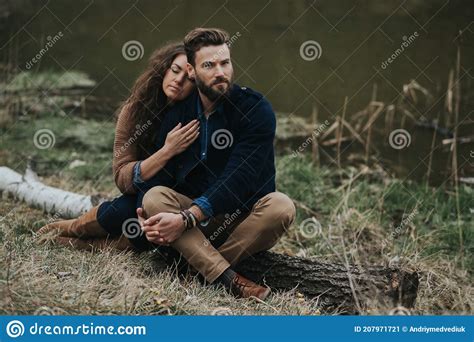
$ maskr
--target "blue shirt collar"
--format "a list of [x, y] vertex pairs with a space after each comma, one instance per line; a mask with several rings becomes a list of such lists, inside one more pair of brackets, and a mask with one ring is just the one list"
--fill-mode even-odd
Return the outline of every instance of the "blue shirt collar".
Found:
[[[202, 106], [202, 102], [200, 98], [199, 92], [198, 91], [197, 97], [196, 110], [198, 119], [202, 119], [204, 116], [204, 112]], [[219, 101], [212, 115], [214, 115], [222, 111], [223, 107], [223, 101]]]

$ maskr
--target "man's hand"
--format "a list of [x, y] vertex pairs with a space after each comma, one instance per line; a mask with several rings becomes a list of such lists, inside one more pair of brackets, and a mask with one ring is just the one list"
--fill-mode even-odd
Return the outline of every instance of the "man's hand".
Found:
[[[167, 245], [169, 244], [165, 243], [164, 238], [159, 234], [158, 230], [154, 230], [156, 231], [150, 233], [154, 238], [152, 242], [156, 244], [163, 245]], [[137, 208], [137, 214], [138, 220], [140, 224], [142, 231], [144, 231], [145, 224], [143, 223], [147, 220], [146, 219], [143, 215], [143, 209], [141, 208]], [[148, 240], [151, 240], [147, 237], [149, 236], [146, 236]]]
[[[185, 229], [184, 224], [183, 218], [180, 214], [168, 213], [160, 213], [141, 222], [142, 229], [145, 233], [147, 238], [150, 242], [162, 245], [167, 245], [173, 242], [181, 236]], [[137, 212], [138, 215], [138, 209]]]

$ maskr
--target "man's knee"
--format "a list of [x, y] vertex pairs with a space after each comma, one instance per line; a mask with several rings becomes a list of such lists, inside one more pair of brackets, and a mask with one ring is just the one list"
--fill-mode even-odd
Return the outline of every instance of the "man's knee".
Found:
[[146, 192], [143, 198], [142, 205], [144, 210], [147, 217], [163, 212], [167, 211], [169, 204], [167, 200], [169, 198], [169, 194], [174, 190], [164, 186], [155, 186]]
[[262, 209], [265, 223], [266, 226], [271, 229], [281, 228], [286, 231], [291, 225], [294, 221], [296, 216], [296, 211], [295, 206], [292, 200], [286, 195], [280, 192], [274, 192], [267, 195], [266, 202]]

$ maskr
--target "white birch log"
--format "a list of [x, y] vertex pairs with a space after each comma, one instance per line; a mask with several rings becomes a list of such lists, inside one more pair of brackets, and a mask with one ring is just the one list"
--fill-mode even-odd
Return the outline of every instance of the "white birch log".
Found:
[[24, 176], [7, 167], [0, 167], [0, 191], [27, 203], [30, 206], [39, 208], [46, 212], [58, 215], [65, 218], [74, 218], [89, 210], [97, 202], [93, 197], [79, 194], [48, 186], [42, 183], [31, 169], [27, 169]]

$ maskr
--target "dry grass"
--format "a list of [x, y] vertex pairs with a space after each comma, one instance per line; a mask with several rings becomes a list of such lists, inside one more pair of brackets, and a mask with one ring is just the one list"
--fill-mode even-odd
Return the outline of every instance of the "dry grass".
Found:
[[177, 278], [172, 268], [162, 272], [155, 267], [154, 258], [151, 253], [136, 254], [131, 252], [120, 252], [109, 249], [96, 253], [84, 252], [62, 247], [47, 245], [38, 245], [35, 240], [34, 232], [44, 221], [40, 218], [45, 217], [40, 211], [29, 208], [22, 204], [10, 199], [2, 201], [2, 218], [0, 232], [2, 239], [0, 247], [1, 266], [0, 277], [1, 284], [0, 306], [1, 314], [34, 314], [97, 315], [139, 315], [176, 314], [190, 315], [223, 314], [246, 315], [269, 315], [279, 314], [286, 315], [319, 314], [317, 302], [306, 299], [294, 291], [275, 295], [266, 303], [258, 303], [251, 300], [237, 299], [229, 295], [221, 288], [202, 285], [198, 280], [190, 276], [185, 279]]
[[[399, 265], [421, 271], [421, 281], [414, 314], [473, 314], [474, 227], [470, 210], [474, 205], [473, 189], [466, 186], [460, 187], [461, 218], [458, 222], [454, 196], [448, 187], [434, 188], [389, 178], [380, 168], [347, 168], [337, 171], [326, 168], [315, 168], [308, 158], [281, 156], [277, 159], [277, 189], [288, 194], [299, 203], [297, 221], [276, 247], [276, 251], [302, 256], [316, 256], [330, 261], [366, 264]], [[274, 294], [266, 304], [230, 297], [223, 289], [201, 285], [195, 278], [178, 279], [172, 270], [159, 271], [151, 254], [120, 253], [112, 250], [92, 253], [35, 243], [35, 231], [48, 220], [49, 216], [9, 198], [2, 198], [0, 213], [0, 309], [2, 314], [52, 313], [57, 314], [209, 314], [296, 315], [321, 314], [317, 300], [309, 300], [294, 292]], [[45, 183], [68, 190], [89, 194], [101, 193], [110, 197], [118, 193], [111, 176], [110, 153], [114, 124], [91, 121], [59, 120], [53, 116], [34, 121], [18, 122], [2, 135], [0, 163], [22, 172], [26, 162], [25, 150], [37, 163], [37, 170]], [[49, 151], [35, 149], [31, 140], [35, 130], [42, 127], [51, 127], [56, 134], [56, 146]], [[321, 222], [321, 233], [309, 238], [302, 233], [302, 222], [313, 215]], [[459, 250], [458, 224], [463, 224], [464, 250]], [[84, 160], [87, 165], [72, 169], [67, 166], [75, 159]], [[360, 313], [387, 313], [388, 308], [370, 308]]]

